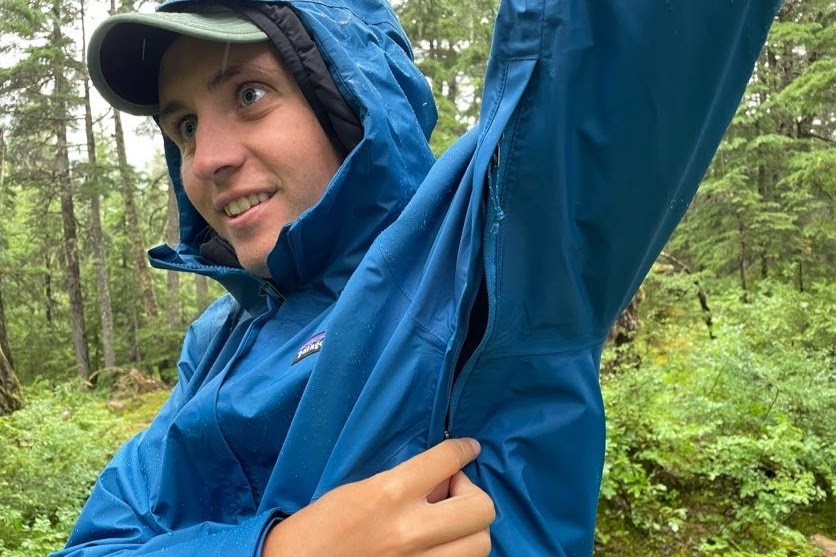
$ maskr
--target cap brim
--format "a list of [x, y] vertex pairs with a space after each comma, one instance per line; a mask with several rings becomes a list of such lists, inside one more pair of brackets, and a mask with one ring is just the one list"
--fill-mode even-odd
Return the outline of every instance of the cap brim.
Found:
[[88, 50], [88, 64], [91, 80], [103, 97], [118, 110], [137, 115], [154, 115], [159, 111], [158, 92], [158, 78], [160, 62], [166, 49], [180, 34], [207, 40], [231, 43], [252, 43], [267, 40], [267, 36], [255, 25], [228, 8], [212, 7], [201, 11], [182, 12], [130, 13], [114, 15], [103, 22], [92, 34]]

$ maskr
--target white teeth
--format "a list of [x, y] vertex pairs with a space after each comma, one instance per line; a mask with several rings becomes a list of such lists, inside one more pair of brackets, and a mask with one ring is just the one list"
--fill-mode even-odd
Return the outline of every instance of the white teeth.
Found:
[[261, 203], [269, 199], [270, 195], [264, 192], [256, 194], [251, 194], [232, 201], [226, 205], [223, 209], [227, 216], [234, 217], [246, 211], [252, 207]]

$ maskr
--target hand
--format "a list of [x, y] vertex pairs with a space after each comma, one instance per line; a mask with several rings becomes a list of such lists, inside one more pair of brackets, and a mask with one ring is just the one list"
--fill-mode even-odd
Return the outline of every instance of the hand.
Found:
[[[382, 472], [367, 479], [338, 487], [272, 528], [265, 541], [262, 557], [480, 557], [489, 555], [491, 546], [489, 528], [495, 517], [493, 502], [486, 493], [472, 483], [460, 469], [475, 459], [480, 450], [478, 443], [470, 439], [452, 439], [443, 442], [388, 471]], [[449, 497], [438, 500], [446, 490], [449, 484]]]

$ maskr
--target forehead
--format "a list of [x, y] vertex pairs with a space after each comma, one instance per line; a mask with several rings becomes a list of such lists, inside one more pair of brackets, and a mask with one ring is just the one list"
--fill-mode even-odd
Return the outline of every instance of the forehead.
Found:
[[203, 40], [185, 36], [181, 36], [175, 40], [163, 55], [160, 66], [159, 83], [161, 101], [166, 98], [183, 91], [192, 89], [209, 90], [230, 74], [246, 70], [260, 71], [278, 79], [292, 79], [286, 67], [267, 41], [243, 44], [235, 44]]

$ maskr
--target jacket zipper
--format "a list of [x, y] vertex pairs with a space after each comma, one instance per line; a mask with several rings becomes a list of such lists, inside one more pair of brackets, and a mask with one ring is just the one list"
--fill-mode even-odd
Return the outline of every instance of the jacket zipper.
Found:
[[[482, 339], [473, 351], [468, 362], [463, 365], [458, 375], [462, 376], [469, 372], [474, 357], [482, 347], [492, 322], [494, 311], [494, 301], [490, 294], [493, 285], [487, 271], [492, 259], [489, 254], [488, 241], [504, 218], [504, 214], [499, 203], [499, 193], [497, 185], [498, 171], [501, 160], [501, 142], [505, 134], [501, 134], [491, 158], [488, 172], [489, 204], [487, 208], [487, 217], [482, 239], [484, 279], [486, 283], [486, 292], [488, 308], [485, 329]], [[452, 407], [455, 389], [456, 368], [469, 332], [470, 325], [468, 321], [468, 326], [458, 343], [448, 384], [446, 409], [443, 435], [445, 440], [451, 438], [452, 420]], [[468, 319], [473, 308], [481, 284], [477, 284], [469, 300]]]
[[273, 283], [267, 280], [263, 281], [260, 287], [260, 294], [269, 297], [279, 300], [280, 304], [284, 302], [286, 298], [276, 287]]

